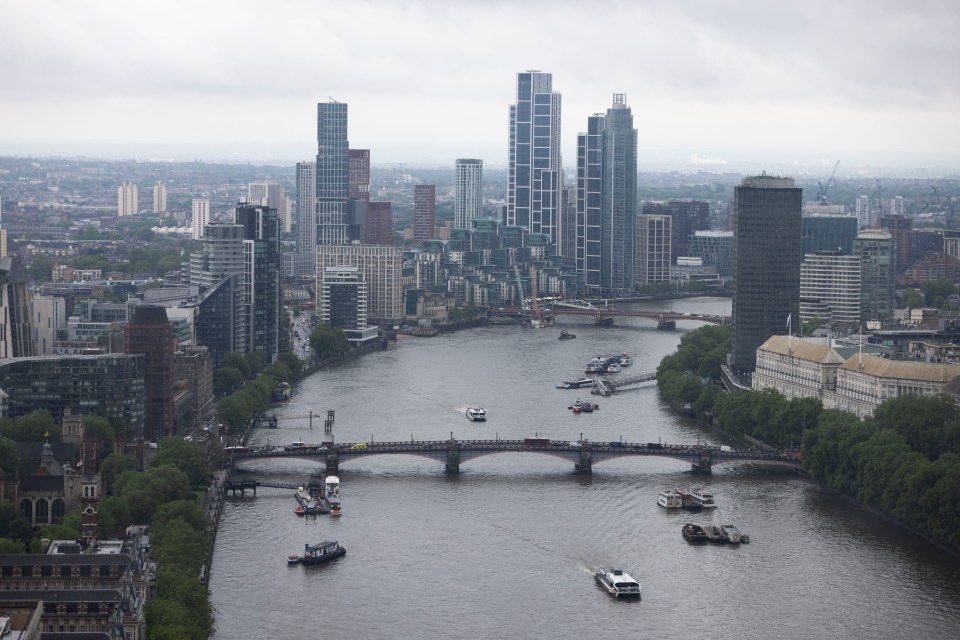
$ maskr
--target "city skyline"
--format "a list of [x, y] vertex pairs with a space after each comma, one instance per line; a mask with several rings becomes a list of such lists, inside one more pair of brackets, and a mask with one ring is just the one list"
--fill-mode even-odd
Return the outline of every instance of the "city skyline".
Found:
[[[843, 161], [842, 170], [854, 172], [862, 165], [960, 166], [960, 73], [954, 65], [960, 46], [950, 35], [960, 23], [960, 13], [948, 2], [925, 3], [921, 8], [894, 2], [806, 3], [698, 2], [666, 6], [651, 2], [550, 3], [477, 2], [393, 4], [380, 0], [318, 5], [280, 1], [268, 16], [253, 2], [187, 4], [173, 1], [161, 11], [105, 0], [74, 5], [44, 1], [0, 5], [0, 17], [10, 28], [0, 48], [6, 79], [0, 91], [0, 119], [18, 124], [0, 137], [2, 153], [219, 160], [297, 161], [313, 157], [313, 106], [331, 97], [351, 104], [352, 145], [373, 150], [371, 162], [452, 166], [456, 158], [477, 157], [492, 169], [507, 166], [506, 121], [517, 72], [536, 68], [553, 74], [555, 90], [563, 96], [563, 166], [574, 166], [576, 137], [589, 116], [605, 109], [613, 93], [625, 93], [636, 111], [641, 167], [660, 162], [718, 171], [737, 162], [756, 172], [774, 163]], [[238, 48], [236, 37], [267, 18], [280, 35], [269, 47]], [[598, 71], [579, 45], [583, 33], [595, 34], [603, 44], [605, 65]]]

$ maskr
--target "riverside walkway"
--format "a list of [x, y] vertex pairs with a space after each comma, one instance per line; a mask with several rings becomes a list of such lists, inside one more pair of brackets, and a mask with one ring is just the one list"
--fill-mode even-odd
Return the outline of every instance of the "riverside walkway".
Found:
[[756, 463], [775, 464], [800, 469], [802, 465], [797, 457], [776, 452], [744, 451], [723, 451], [719, 447], [680, 444], [572, 441], [559, 441], [542, 438], [528, 438], [521, 440], [451, 440], [328, 443], [290, 447], [233, 448], [231, 452], [234, 466], [257, 459], [298, 458], [311, 460], [324, 464], [326, 474], [337, 474], [340, 464], [365, 457], [381, 455], [411, 455], [428, 458], [443, 463], [447, 474], [458, 474], [462, 463], [484, 456], [502, 453], [522, 453], [554, 456], [572, 462], [576, 474], [591, 475], [594, 464], [617, 458], [650, 456], [671, 458], [688, 462], [695, 473], [709, 474], [715, 464]]

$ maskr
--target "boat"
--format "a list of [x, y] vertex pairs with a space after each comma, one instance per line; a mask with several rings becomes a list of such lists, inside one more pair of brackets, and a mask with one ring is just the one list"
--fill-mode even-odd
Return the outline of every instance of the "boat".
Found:
[[286, 401], [290, 399], [292, 393], [292, 389], [290, 384], [286, 382], [281, 382], [274, 387], [271, 397], [272, 401]]
[[711, 543], [718, 543], [720, 544], [728, 542], [725, 534], [720, 527], [713, 525], [707, 525], [702, 528], [707, 537], [707, 541]]
[[346, 555], [346, 549], [339, 545], [338, 541], [325, 541], [315, 545], [304, 544], [304, 552], [300, 560], [300, 564], [309, 565], [321, 564]]
[[680, 495], [682, 500], [682, 508], [689, 511], [698, 512], [702, 510], [702, 505], [694, 500], [691, 493], [688, 491], [678, 489], [673, 490]]
[[599, 405], [588, 401], [582, 401], [581, 399], [577, 398], [572, 404], [567, 407], [575, 413], [590, 413], [596, 410], [599, 410]]
[[330, 513], [333, 515], [340, 515], [341, 511], [340, 488], [340, 482], [337, 476], [330, 475], [326, 477], [324, 484], [324, 500], [330, 505]]
[[301, 563], [302, 557], [298, 555], [293, 554], [287, 556], [287, 565], [293, 565]]
[[560, 340], [564, 340], [575, 339], [577, 335], [569, 333], [566, 329], [562, 329], [558, 338]]
[[486, 414], [484, 409], [479, 407], [470, 407], [465, 410], [466, 417], [470, 420], [474, 422], [484, 422], [486, 419]]
[[717, 506], [713, 495], [704, 489], [700, 488], [694, 488], [690, 493], [694, 502], [700, 504], [701, 507], [705, 509], [716, 508]]
[[599, 585], [612, 595], [618, 598], [641, 598], [641, 584], [622, 569], [601, 567], [595, 573], [595, 579]]
[[556, 385], [556, 388], [561, 389], [573, 389], [578, 388], [593, 387], [596, 383], [595, 379], [587, 377], [574, 381], [564, 381]]
[[619, 373], [621, 370], [621, 364], [616, 361], [611, 361], [601, 366], [601, 373]]
[[703, 527], [692, 523], [685, 523], [682, 528], [682, 536], [689, 544], [705, 544], [709, 542], [709, 539]]
[[676, 328], [676, 324], [675, 320], [667, 319], [664, 314], [660, 313], [658, 317], [657, 329], [662, 330], [672, 330]]
[[741, 532], [740, 540], [741, 538], [741, 543], [746, 544], [750, 543], [750, 538], [748, 534], [742, 533]]
[[742, 541], [742, 535], [738, 528], [731, 524], [722, 524], [720, 528], [726, 536], [728, 544], [740, 544]]
[[679, 509], [683, 507], [683, 502], [681, 494], [679, 492], [671, 490], [664, 490], [659, 492], [657, 500], [658, 505], [668, 509]]
[[584, 373], [588, 374], [595, 373], [600, 373], [603, 365], [601, 362], [596, 362], [592, 361], [585, 364]]
[[302, 516], [306, 513], [305, 509], [302, 505], [298, 503], [294, 508], [294, 513], [299, 516]]
[[622, 367], [630, 366], [633, 362], [631, 357], [629, 353], [624, 352], [620, 354], [619, 358], [619, 362]]
[[306, 514], [315, 514], [319, 511], [316, 503], [306, 488], [302, 486], [299, 486], [295, 494], [296, 498], [304, 510]]

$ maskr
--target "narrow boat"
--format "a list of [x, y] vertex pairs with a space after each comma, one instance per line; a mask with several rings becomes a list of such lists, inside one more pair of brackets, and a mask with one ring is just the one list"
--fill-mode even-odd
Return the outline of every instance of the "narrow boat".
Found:
[[726, 536], [728, 544], [740, 544], [742, 541], [742, 535], [737, 527], [731, 524], [722, 524], [720, 528]]
[[703, 527], [692, 523], [683, 524], [682, 531], [682, 536], [689, 544], [705, 544], [710, 541]]
[[671, 490], [664, 490], [659, 492], [657, 500], [658, 505], [668, 509], [679, 509], [683, 507], [683, 500], [681, 495], [679, 492]]
[[612, 595], [618, 598], [641, 598], [641, 586], [638, 582], [622, 569], [601, 567], [595, 573], [595, 579], [597, 583]]
[[300, 558], [300, 563], [306, 565], [314, 565], [324, 563], [346, 555], [346, 550], [336, 541], [325, 541], [315, 545], [304, 544], [304, 555]]
[[465, 412], [466, 417], [470, 420], [474, 422], [484, 422], [486, 419], [486, 414], [484, 409], [479, 407], [468, 407]]

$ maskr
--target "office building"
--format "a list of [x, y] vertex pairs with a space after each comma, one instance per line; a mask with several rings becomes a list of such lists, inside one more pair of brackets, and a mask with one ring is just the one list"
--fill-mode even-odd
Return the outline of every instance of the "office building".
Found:
[[367, 288], [368, 323], [391, 326], [402, 321], [403, 315], [402, 297], [403, 253], [402, 247], [355, 245], [320, 245], [317, 250], [317, 282], [322, 281], [324, 270], [329, 267], [351, 266], [359, 269]]
[[210, 223], [210, 201], [207, 199], [193, 199], [192, 204], [192, 216], [191, 220], [192, 230], [192, 238], [196, 240], [202, 239], [205, 226]]
[[692, 255], [689, 244], [692, 236], [698, 231], [704, 231], [709, 230], [709, 203], [699, 200], [672, 200], [668, 202], [652, 202], [644, 203], [642, 213], [650, 215], [669, 215], [673, 218], [672, 223], [672, 231], [671, 250], [674, 262], [680, 257]]
[[455, 165], [455, 199], [454, 228], [467, 229], [472, 228], [473, 221], [480, 218], [482, 207], [482, 185], [483, 161], [479, 159], [457, 159]]
[[577, 183], [577, 269], [583, 273], [588, 292], [611, 296], [625, 296], [633, 293], [636, 273], [635, 232], [636, 217], [637, 133], [633, 126], [633, 119], [624, 94], [614, 94], [613, 103], [605, 115], [597, 114], [588, 119], [587, 133], [578, 134]]
[[734, 248], [734, 289], [732, 305], [733, 329], [730, 364], [736, 373], [751, 373], [755, 367], [757, 348], [771, 336], [787, 334], [787, 321], [799, 323], [800, 273], [801, 256], [800, 252], [802, 189], [796, 187], [793, 179], [762, 175], [744, 178], [735, 189]]
[[637, 254], [635, 279], [637, 286], [669, 282], [671, 278], [671, 216], [637, 214], [636, 229], [636, 248]]
[[132, 215], [136, 215], [139, 213], [138, 202], [138, 189], [135, 183], [131, 182], [124, 182], [118, 189], [118, 198], [117, 215], [121, 217]]
[[560, 142], [560, 119], [561, 95], [552, 89], [552, 74], [539, 71], [527, 71], [516, 74], [516, 102], [509, 107], [508, 189], [506, 215], [506, 225], [522, 227], [531, 233], [547, 234], [559, 255], [560, 247], [560, 210], [563, 181]]
[[[704, 267], [712, 267], [720, 278], [725, 280], [732, 276], [733, 253], [733, 231], [695, 231], [690, 240], [688, 251], [690, 257], [700, 258]], [[671, 216], [671, 221], [675, 220]]]
[[36, 346], [31, 309], [31, 296], [28, 288], [29, 278], [21, 257], [17, 255], [0, 258], [0, 358], [16, 358], [36, 355]]
[[136, 307], [132, 319], [124, 328], [124, 353], [144, 356], [145, 430], [145, 439], [156, 443], [162, 437], [174, 435], [174, 355], [176, 348], [173, 325], [168, 319], [165, 308], [158, 305], [141, 305]]
[[436, 201], [435, 184], [416, 184], [414, 188], [414, 214], [413, 237], [415, 246], [420, 248], [425, 240], [436, 238], [436, 224], [435, 213]]
[[349, 193], [348, 124], [348, 104], [332, 101], [318, 104], [317, 130], [318, 152], [315, 166], [316, 178], [316, 223], [315, 240], [317, 245], [339, 245], [348, 243], [348, 197]]
[[800, 317], [802, 321], [807, 322], [817, 319], [834, 322], [857, 323], [860, 318], [860, 305], [861, 289], [860, 258], [854, 255], [842, 254], [836, 251], [822, 251], [805, 255], [800, 272]]
[[248, 204], [236, 207], [236, 220], [243, 230], [243, 282], [244, 312], [246, 328], [246, 344], [245, 353], [258, 352], [263, 354], [268, 364], [276, 360], [279, 349], [278, 335], [281, 294], [280, 287], [280, 247], [279, 228], [276, 210], [268, 207]]
[[894, 242], [892, 234], [882, 229], [864, 229], [854, 239], [854, 254], [860, 258], [861, 266], [861, 318], [862, 322], [879, 321], [892, 317], [895, 304], [895, 265]]
[[167, 189], [165, 183], [158, 181], [153, 187], [153, 205], [152, 212], [159, 214], [165, 214], [167, 210]]
[[834, 251], [847, 255], [852, 254], [853, 248], [853, 240], [856, 235], [858, 226], [857, 218], [853, 216], [841, 215], [811, 214], [803, 214], [801, 222], [801, 250], [803, 255], [824, 251]]

